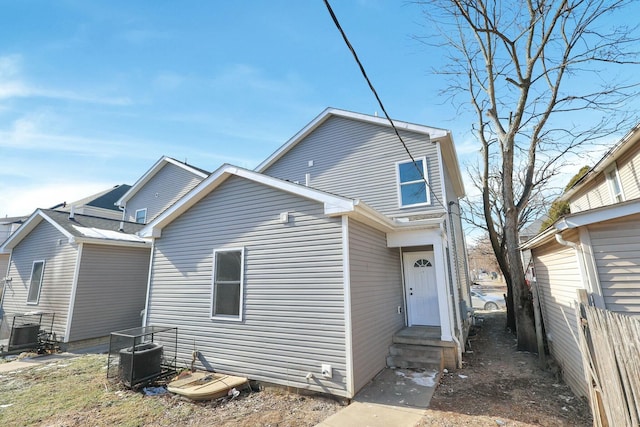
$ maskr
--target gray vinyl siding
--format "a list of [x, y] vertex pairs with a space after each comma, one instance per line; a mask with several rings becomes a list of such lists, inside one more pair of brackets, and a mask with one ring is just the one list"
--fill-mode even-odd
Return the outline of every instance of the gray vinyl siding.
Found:
[[398, 307], [404, 307], [399, 252], [397, 248], [386, 248], [386, 234], [358, 222], [349, 219], [349, 248], [353, 354], [354, 376], [354, 386], [356, 392], [369, 382], [376, 374], [386, 366], [386, 359], [392, 340], [393, 334], [404, 326], [404, 315], [398, 312]]
[[82, 252], [70, 333], [70, 341], [106, 336], [115, 331], [141, 326], [142, 322], [141, 313], [145, 306], [146, 289], [150, 254], [150, 248], [134, 248], [84, 244]]
[[[392, 129], [378, 125], [339, 117], [330, 117], [302, 141], [292, 148], [281, 158], [263, 172], [268, 175], [305, 184], [305, 174], [310, 173], [310, 187], [352, 198], [358, 198], [382, 213], [388, 215], [414, 214], [421, 212], [441, 211], [443, 209], [431, 194], [431, 205], [400, 209], [399, 204], [396, 173], [396, 162], [411, 161], [408, 155]], [[442, 200], [442, 185], [439, 170], [437, 148], [425, 135], [400, 130], [401, 136], [415, 158], [426, 156], [428, 181], [433, 192]], [[309, 161], [313, 161], [313, 166], [308, 166]]]
[[170, 163], [168, 163], [157, 173], [140, 189], [135, 193], [131, 199], [126, 202], [125, 221], [135, 222], [135, 216], [136, 210], [147, 208], [146, 223], [150, 222], [184, 195], [202, 181], [202, 178], [180, 167]]
[[118, 210], [107, 209], [91, 206], [86, 206], [86, 205], [75, 210], [75, 213], [85, 215], [111, 219], [118, 220], [122, 220], [122, 211]]
[[[197, 366], [268, 382], [342, 395], [346, 395], [344, 290], [341, 218], [325, 218], [322, 205], [239, 177], [232, 177], [166, 227], [155, 243], [147, 324], [179, 327], [179, 361], [190, 361], [194, 346], [201, 354]], [[213, 249], [244, 247], [244, 304], [242, 322], [210, 318]], [[333, 379], [321, 379], [321, 366], [324, 362], [333, 366]], [[289, 212], [290, 221], [285, 224], [279, 222], [281, 212]], [[306, 381], [306, 373], [314, 373], [315, 379]]]
[[592, 248], [605, 304], [608, 310], [631, 315], [640, 315], [640, 215], [634, 215], [615, 221], [589, 226], [589, 230]]
[[[2, 305], [3, 317], [34, 311], [55, 312], [55, 320], [53, 329], [59, 340], [64, 338], [73, 280], [77, 258], [77, 247], [70, 245], [67, 238], [62, 235], [53, 225], [43, 220], [13, 249], [8, 276], [12, 278], [11, 285], [7, 287]], [[38, 305], [26, 303], [33, 263], [37, 260], [45, 260], [45, 264]]]
[[[562, 246], [556, 243], [551, 243], [533, 250], [535, 270], [541, 303], [543, 319], [551, 355], [561, 367], [564, 380], [578, 396], [588, 396], [584, 375], [582, 358], [577, 339], [577, 322], [575, 310], [577, 294], [577, 290], [586, 288], [581, 280], [581, 276], [574, 248]], [[568, 240], [578, 241], [574, 231], [572, 236], [564, 237]]]
[[10, 255], [8, 253], [6, 254], [0, 254], [0, 282], [1, 280], [3, 285], [4, 284], [4, 280], [3, 280], [7, 275], [8, 268], [9, 264]]

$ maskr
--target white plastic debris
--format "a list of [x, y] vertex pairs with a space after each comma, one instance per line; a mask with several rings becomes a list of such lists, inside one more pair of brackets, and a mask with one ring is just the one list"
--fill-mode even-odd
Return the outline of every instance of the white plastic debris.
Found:
[[464, 379], [468, 378], [468, 376], [462, 374], [458, 374], [459, 378]]
[[240, 395], [240, 391], [236, 390], [236, 388], [233, 388], [229, 390], [227, 394], [229, 397], [230, 395], [232, 400]]

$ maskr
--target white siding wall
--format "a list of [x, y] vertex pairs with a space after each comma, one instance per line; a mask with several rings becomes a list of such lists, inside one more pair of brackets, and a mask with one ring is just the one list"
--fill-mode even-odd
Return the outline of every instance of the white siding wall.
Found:
[[70, 336], [70, 341], [106, 336], [115, 331], [141, 326], [142, 320], [140, 313], [145, 307], [145, 302], [150, 253], [150, 248], [135, 248], [85, 244], [83, 247], [77, 285]]
[[135, 222], [135, 210], [147, 208], [147, 213], [146, 222], [149, 223], [157, 216], [173, 204], [195, 186], [202, 181], [202, 178], [178, 166], [168, 163], [156, 174], [126, 203], [125, 220]]
[[618, 159], [617, 163], [622, 189], [626, 200], [630, 200], [640, 198], [640, 143], [636, 143], [634, 147]]
[[[202, 367], [270, 382], [342, 395], [346, 394], [344, 290], [342, 260], [342, 227], [340, 218], [325, 218], [322, 205], [233, 176], [161, 232], [163, 236], [156, 241], [153, 263], [148, 324], [179, 326], [179, 360], [189, 362], [194, 345], [201, 354], [199, 363]], [[245, 247], [243, 321], [210, 320], [213, 249]], [[322, 362], [333, 366], [333, 378], [324, 380], [320, 376]], [[287, 224], [279, 223], [280, 212], [289, 212], [290, 220]], [[304, 377], [310, 372], [316, 376], [308, 382]]]
[[[587, 396], [587, 391], [584, 374], [581, 354], [579, 350], [575, 309], [577, 290], [586, 288], [581, 279], [574, 248], [561, 246], [555, 243], [551, 243], [533, 250], [536, 274], [545, 328], [549, 342], [550, 351], [553, 357], [561, 367], [564, 380], [577, 395]], [[576, 241], [575, 235], [571, 240]]]
[[[311, 177], [309, 186], [344, 196], [361, 199], [375, 209], [387, 215], [408, 214], [427, 211], [442, 211], [443, 209], [431, 195], [431, 206], [399, 209], [396, 173], [396, 162], [410, 161], [409, 157], [391, 128], [339, 117], [331, 117], [263, 173], [283, 179], [305, 183], [305, 174], [309, 173]], [[400, 130], [401, 135], [415, 158], [426, 156], [430, 186], [441, 201], [442, 194], [436, 145], [431, 143], [426, 136]], [[313, 161], [313, 166], [309, 166], [309, 161]]]
[[354, 382], [356, 392], [365, 385], [381, 370], [386, 366], [386, 357], [392, 341], [393, 334], [404, 326], [404, 311], [399, 314], [398, 307], [404, 307], [399, 252], [397, 248], [386, 248], [386, 234], [350, 219], [349, 224], [349, 245], [353, 348], [355, 381]]
[[607, 182], [604, 175], [601, 174], [591, 183], [571, 198], [570, 203], [570, 209], [571, 213], [576, 213], [595, 208], [612, 204], [612, 196]]
[[607, 310], [633, 315], [640, 315], [640, 215], [633, 215], [626, 218], [595, 225], [589, 226], [589, 231], [596, 265]]
[[[77, 257], [77, 248], [69, 244], [67, 239], [54, 226], [43, 220], [13, 250], [8, 276], [12, 278], [12, 282], [7, 287], [2, 305], [3, 317], [7, 318], [14, 314], [19, 314], [36, 310], [55, 313], [54, 331], [60, 340], [64, 337], [73, 280]], [[45, 260], [45, 265], [39, 301], [38, 305], [26, 305], [32, 268], [34, 260]]]

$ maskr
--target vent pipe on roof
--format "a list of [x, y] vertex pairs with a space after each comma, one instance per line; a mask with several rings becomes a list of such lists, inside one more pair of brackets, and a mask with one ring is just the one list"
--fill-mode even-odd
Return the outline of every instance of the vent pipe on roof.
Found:
[[70, 208], [69, 219], [72, 220], [73, 220], [75, 215], [75, 208], [72, 204]]

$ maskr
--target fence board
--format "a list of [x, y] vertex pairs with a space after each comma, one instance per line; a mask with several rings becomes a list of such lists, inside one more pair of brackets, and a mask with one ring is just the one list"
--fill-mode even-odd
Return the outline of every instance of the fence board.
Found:
[[583, 298], [577, 309], [580, 326], [580, 342], [586, 369], [587, 381], [591, 388], [590, 396], [595, 426], [623, 426], [640, 427], [640, 319], [586, 305]]

